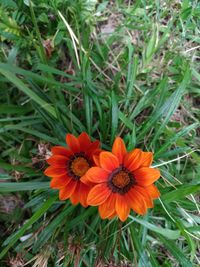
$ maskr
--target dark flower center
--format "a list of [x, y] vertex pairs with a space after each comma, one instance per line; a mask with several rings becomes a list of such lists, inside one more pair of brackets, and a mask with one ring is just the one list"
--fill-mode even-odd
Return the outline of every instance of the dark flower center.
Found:
[[135, 180], [133, 175], [134, 174], [130, 173], [123, 165], [116, 169], [110, 174], [108, 182], [108, 186], [112, 191], [114, 193], [118, 193], [122, 195], [128, 192], [135, 183]]
[[91, 166], [91, 164], [89, 160], [84, 153], [77, 153], [73, 155], [72, 155], [69, 160], [67, 165], [68, 175], [73, 178], [73, 179], [78, 180], [84, 175]]

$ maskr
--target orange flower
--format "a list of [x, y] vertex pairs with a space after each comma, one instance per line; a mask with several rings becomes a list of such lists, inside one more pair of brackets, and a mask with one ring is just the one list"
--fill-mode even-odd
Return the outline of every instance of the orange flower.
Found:
[[99, 156], [99, 163], [97, 167], [93, 167], [88, 170], [86, 174], [81, 180], [85, 183], [91, 182], [96, 184], [90, 191], [87, 199], [88, 205], [95, 206], [99, 206], [99, 212], [102, 219], [106, 218], [110, 219], [117, 215], [118, 215], [121, 221], [125, 221], [130, 213], [130, 209], [132, 209], [137, 213], [143, 215], [147, 212], [147, 208], [153, 208], [153, 199], [158, 198], [160, 194], [157, 188], [153, 184], [160, 176], [159, 170], [150, 167], [153, 159], [153, 154], [150, 152], [144, 152], [139, 149], [135, 149], [130, 152], [127, 152], [124, 142], [120, 137], [117, 137], [112, 148], [112, 152], [101, 152]]
[[59, 196], [60, 200], [65, 200], [69, 198], [74, 205], [80, 202], [84, 207], [87, 207], [87, 198], [91, 185], [87, 185], [81, 182], [79, 178], [83, 178], [86, 173], [90, 167], [95, 166], [93, 159], [94, 155], [99, 153], [100, 151], [99, 147], [100, 143], [99, 141], [92, 142], [87, 134], [84, 132], [77, 137], [77, 138], [71, 134], [66, 134], [66, 143], [68, 144], [68, 148], [60, 146], [56, 146], [52, 148], [52, 156], [46, 161], [51, 165], [46, 169], [44, 173], [48, 176], [52, 178], [50, 185], [51, 188], [59, 189]]

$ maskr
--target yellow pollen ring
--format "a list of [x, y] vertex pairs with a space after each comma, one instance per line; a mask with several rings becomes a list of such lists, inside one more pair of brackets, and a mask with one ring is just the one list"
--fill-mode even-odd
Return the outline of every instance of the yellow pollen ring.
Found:
[[130, 182], [130, 178], [128, 173], [124, 171], [120, 171], [115, 175], [113, 176], [112, 181], [113, 185], [117, 187], [122, 189], [127, 186]]
[[71, 164], [71, 169], [72, 171], [75, 175], [80, 177], [84, 175], [90, 167], [88, 161], [83, 157], [78, 157], [74, 159]]

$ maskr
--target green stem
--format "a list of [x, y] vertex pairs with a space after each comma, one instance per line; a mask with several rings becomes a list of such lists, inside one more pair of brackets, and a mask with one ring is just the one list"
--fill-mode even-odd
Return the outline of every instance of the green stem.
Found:
[[118, 255], [119, 267], [121, 267], [121, 248], [120, 243], [122, 232], [122, 223], [119, 219], [118, 223], [118, 227], [119, 231], [118, 229], [117, 241], [115, 242], [117, 242], [118, 250]]
[[42, 39], [41, 36], [38, 25], [37, 24], [37, 23], [33, 7], [31, 1], [32, 0], [29, 0], [29, 4], [31, 16], [35, 29], [38, 41], [39, 41], [40, 50], [41, 52], [40, 56], [43, 63], [47, 63], [45, 52], [43, 45]]

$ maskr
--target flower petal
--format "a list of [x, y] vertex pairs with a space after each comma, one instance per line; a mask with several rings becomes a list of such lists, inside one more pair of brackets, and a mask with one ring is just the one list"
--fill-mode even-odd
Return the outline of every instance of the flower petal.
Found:
[[108, 217], [108, 220], [110, 220], [114, 218], [116, 216], [117, 216], [116, 210], [112, 215]]
[[99, 156], [100, 155], [97, 154], [93, 155], [93, 160], [96, 166], [100, 167], [100, 161]]
[[149, 208], [153, 208], [154, 206], [154, 204], [151, 198], [146, 189], [147, 188], [145, 188], [138, 186], [134, 186], [134, 189], [142, 195], [147, 207]]
[[115, 169], [119, 167], [119, 161], [117, 157], [113, 154], [110, 152], [101, 152], [100, 155], [100, 164], [103, 169], [109, 172], [111, 172]]
[[151, 198], [156, 199], [160, 197], [160, 193], [156, 186], [153, 184], [150, 185], [146, 187], [145, 186], [145, 191], [146, 189]]
[[80, 150], [83, 151], [87, 149], [88, 149], [89, 145], [90, 147], [91, 142], [90, 138], [86, 132], [82, 132], [78, 137], [79, 142], [80, 146]]
[[62, 188], [63, 187], [67, 185], [71, 180], [71, 178], [66, 175], [61, 176], [56, 178], [53, 178], [50, 183], [50, 187], [56, 189]]
[[77, 185], [73, 193], [70, 197], [70, 200], [73, 205], [77, 205], [80, 201], [80, 197], [79, 193], [80, 183], [77, 183]]
[[86, 175], [87, 173], [86, 171], [86, 174], [81, 177], [80, 180], [80, 181], [86, 185], [90, 186], [91, 187], [92, 187], [97, 184], [93, 184], [95, 183], [89, 181]]
[[62, 169], [62, 167], [66, 167], [66, 166], [68, 159], [66, 156], [58, 155], [55, 155], [51, 156], [48, 160], [47, 158], [47, 163], [54, 166], [60, 166]]
[[142, 151], [139, 149], [135, 149], [125, 155], [124, 160], [124, 165], [128, 170], [133, 171], [137, 169], [138, 169], [141, 164], [142, 155]]
[[68, 157], [72, 154], [72, 152], [66, 148], [62, 146], [55, 146], [51, 148], [51, 150], [54, 156], [55, 155], [62, 155]]
[[82, 206], [86, 208], [88, 206], [87, 202], [87, 198], [90, 190], [92, 188], [86, 185], [81, 182], [80, 181], [79, 190], [79, 200]]
[[101, 149], [99, 149], [100, 145], [100, 143], [97, 139], [96, 141], [92, 142], [86, 152], [85, 150], [85, 152], [89, 157], [93, 157], [94, 153], [96, 154], [97, 151]]
[[142, 163], [140, 167], [150, 167], [153, 161], [153, 153], [151, 152], [142, 152], [142, 156], [141, 161]]
[[115, 213], [116, 213], [115, 211], [116, 195], [116, 194], [111, 193], [111, 194], [104, 203], [99, 206], [99, 209], [100, 217], [103, 219], [109, 218], [111, 216]]
[[80, 152], [80, 146], [79, 141], [75, 136], [71, 134], [67, 134], [66, 137], [66, 143], [67, 143], [69, 147], [73, 152], [74, 153]]
[[97, 206], [103, 204], [107, 199], [111, 193], [111, 190], [107, 187], [108, 186], [104, 183], [94, 186], [90, 191], [87, 200], [88, 205], [95, 206]]
[[144, 215], [146, 213], [147, 209], [147, 207], [142, 195], [133, 188], [126, 194], [126, 197], [127, 201], [132, 209], [137, 213], [141, 215]]
[[120, 164], [122, 164], [124, 157], [125, 156], [127, 152], [123, 139], [119, 137], [116, 137], [116, 138], [113, 145], [112, 149], [112, 153], [118, 158]]
[[122, 195], [116, 194], [116, 211], [118, 215], [120, 220], [124, 222], [127, 218], [130, 212], [130, 207], [127, 203], [125, 196], [126, 195]]
[[67, 173], [66, 165], [65, 167], [59, 167], [59, 168], [57, 167], [49, 166], [44, 172], [45, 175], [51, 177], [58, 177], [63, 175]]
[[109, 176], [109, 173], [103, 169], [99, 167], [91, 167], [86, 173], [84, 176], [85, 182], [86, 180], [94, 183], [102, 183], [107, 181]]
[[150, 168], [146, 167], [141, 167], [143, 168], [138, 169], [133, 172], [135, 178], [138, 185], [144, 186], [148, 186], [156, 181], [160, 176], [160, 171], [157, 169]]
[[66, 186], [60, 189], [59, 194], [59, 199], [61, 200], [65, 200], [69, 198], [74, 192], [76, 188], [78, 182], [73, 180], [73, 178]]

